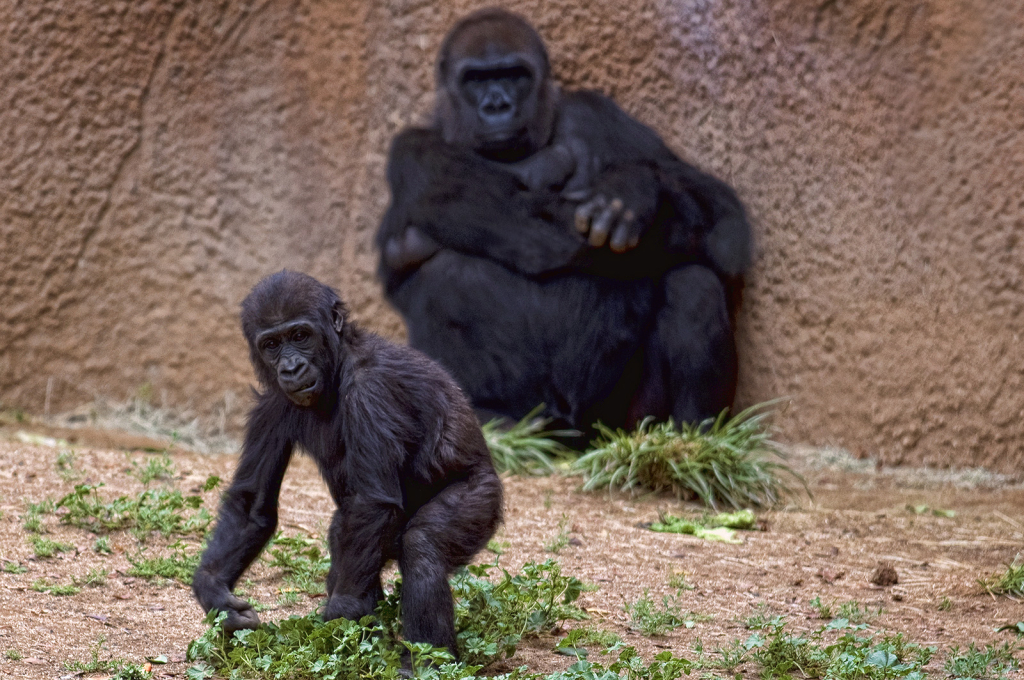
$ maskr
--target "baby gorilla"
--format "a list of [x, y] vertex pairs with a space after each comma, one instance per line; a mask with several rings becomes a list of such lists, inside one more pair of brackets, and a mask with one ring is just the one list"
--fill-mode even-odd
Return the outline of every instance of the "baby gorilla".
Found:
[[502, 487], [473, 411], [459, 388], [442, 368], [413, 349], [393, 345], [347, 321], [347, 311], [335, 291], [304, 274], [283, 271], [261, 280], [242, 304], [241, 319], [253, 366], [263, 388], [249, 417], [244, 446], [232, 484], [224, 495], [216, 528], [193, 579], [193, 590], [204, 610], [227, 611], [226, 630], [257, 627], [260, 621], [249, 603], [231, 594], [236, 582], [275, 532], [282, 479], [296, 444], [313, 458], [337, 506], [328, 532], [331, 564], [326, 583], [325, 621], [341, 617], [356, 620], [371, 613], [383, 595], [380, 573], [388, 560], [397, 559], [403, 578], [401, 605], [405, 640], [429, 643], [456, 653], [452, 595], [447, 579], [454, 568], [467, 564], [492, 536], [502, 517]]

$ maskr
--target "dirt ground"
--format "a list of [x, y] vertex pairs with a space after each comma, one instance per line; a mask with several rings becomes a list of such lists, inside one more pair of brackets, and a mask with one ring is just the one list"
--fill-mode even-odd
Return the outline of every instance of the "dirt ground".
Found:
[[[581, 598], [593, 617], [591, 625], [614, 631], [648, 658], [664, 648], [689, 656], [696, 640], [710, 650], [748, 636], [741, 622], [763, 602], [771, 613], [786, 615], [794, 629], [820, 626], [810, 600], [860, 603], [884, 611], [871, 626], [905, 633], [913, 640], [946, 649], [958, 644], [1014, 641], [1010, 634], [995, 632], [997, 626], [1024, 620], [1024, 604], [985, 593], [975, 581], [1012, 561], [1024, 545], [1024, 487], [1019, 482], [978, 473], [949, 474], [926, 470], [878, 469], [829, 451], [796, 451], [791, 462], [805, 473], [813, 497], [797, 494], [786, 507], [760, 514], [766, 531], [743, 533], [743, 545], [709, 542], [682, 535], [653, 533], [639, 525], [656, 519], [660, 510], [676, 513], [688, 509], [666, 497], [633, 498], [576, 492], [578, 480], [567, 478], [506, 478], [506, 522], [498, 537], [510, 546], [500, 559], [503, 567], [516, 571], [524, 562], [552, 557], [544, 548], [559, 532], [560, 521], [571, 530], [570, 543], [556, 555], [565, 572], [600, 587]], [[0, 572], [0, 677], [27, 678], [73, 677], [65, 663], [90, 660], [90, 651], [103, 639], [100, 658], [122, 657], [134, 662], [164, 654], [171, 663], [154, 667], [156, 677], [183, 677], [186, 644], [204, 631], [201, 612], [187, 588], [173, 581], [157, 584], [125, 575], [140, 544], [126, 531], [111, 534], [112, 556], [93, 552], [94, 535], [61, 525], [53, 514], [43, 518], [49, 538], [73, 544], [76, 550], [47, 559], [35, 559], [23, 525], [26, 503], [59, 498], [73, 488], [56, 473], [59, 448], [18, 441], [14, 427], [0, 429], [0, 562], [15, 561], [28, 568], [21, 574]], [[630, 629], [622, 606], [648, 590], [657, 598], [675, 591], [667, 582], [681, 572], [694, 589], [681, 592], [682, 607], [713, 618], [662, 637], [646, 638]], [[320, 535], [333, 507], [311, 461], [298, 456], [289, 470], [282, 490], [281, 527]], [[143, 485], [128, 474], [132, 462], [153, 454], [86, 447], [73, 445], [82, 482], [105, 482], [104, 495], [139, 493]], [[171, 451], [177, 487], [196, 492], [209, 474], [229, 479], [236, 460], [233, 456]], [[496, 672], [524, 664], [545, 673], [569, 666], [574, 659], [552, 653], [555, 636], [526, 641], [514, 658], [490, 669]], [[111, 570], [106, 583], [63, 598], [31, 589], [38, 579], [64, 584], [97, 568]], [[279, 572], [258, 563], [243, 579], [248, 595], [268, 604], [278, 601]], [[868, 582], [871, 573], [883, 561], [894, 565], [900, 583], [883, 589]], [[319, 603], [313, 598], [294, 606], [263, 611], [264, 620], [306, 613]], [[922, 506], [956, 512], [954, 517], [918, 514], [907, 507]], [[155, 552], [170, 542], [154, 537], [145, 545]], [[217, 490], [206, 493], [206, 507], [216, 507]], [[928, 670], [941, 669], [941, 652]]]

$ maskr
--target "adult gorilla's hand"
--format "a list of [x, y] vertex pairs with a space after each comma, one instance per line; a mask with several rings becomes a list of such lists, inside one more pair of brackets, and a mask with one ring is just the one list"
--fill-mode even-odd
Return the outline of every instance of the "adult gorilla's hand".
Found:
[[649, 166], [630, 165], [606, 170], [595, 182], [594, 190], [582, 197], [583, 201], [575, 211], [575, 226], [578, 232], [587, 236], [589, 244], [593, 247], [603, 247], [607, 242], [612, 252], [623, 253], [637, 246], [643, 233], [650, 224], [657, 207], [658, 187], [654, 172]]

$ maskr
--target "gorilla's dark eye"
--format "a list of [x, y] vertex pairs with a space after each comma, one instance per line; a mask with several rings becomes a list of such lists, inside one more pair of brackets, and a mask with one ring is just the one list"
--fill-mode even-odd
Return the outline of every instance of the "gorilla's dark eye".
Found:
[[272, 351], [276, 349], [280, 346], [280, 341], [276, 339], [269, 339], [263, 342], [263, 349], [266, 351]]
[[526, 66], [512, 66], [512, 67], [488, 69], [470, 69], [465, 72], [462, 77], [463, 84], [474, 83], [483, 83], [488, 81], [529, 79], [533, 76], [531, 72]]
[[294, 333], [292, 337], [293, 341], [298, 342], [302, 342], [308, 339], [310, 335], [307, 331], [299, 330]]

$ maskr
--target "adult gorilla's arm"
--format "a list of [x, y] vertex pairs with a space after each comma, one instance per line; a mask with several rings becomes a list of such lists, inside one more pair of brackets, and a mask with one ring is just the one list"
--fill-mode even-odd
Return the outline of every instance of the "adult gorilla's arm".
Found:
[[[514, 176], [472, 153], [448, 144], [433, 130], [412, 128], [400, 133], [393, 142], [389, 158], [388, 177], [392, 199], [376, 238], [382, 253], [382, 272], [385, 284], [389, 289], [401, 279], [402, 271], [416, 266], [439, 249], [448, 249], [488, 259], [527, 276], [537, 276], [570, 266], [585, 249], [586, 241], [566, 226], [572, 211], [552, 193], [525, 191]], [[420, 234], [410, 238], [408, 232], [413, 229]]]
[[259, 554], [276, 529], [278, 501], [282, 480], [292, 452], [292, 443], [282, 435], [292, 429], [281, 423], [288, 412], [277, 403], [261, 401], [251, 414], [243, 451], [231, 485], [224, 496], [216, 528], [193, 579], [193, 591], [205, 612], [214, 609], [227, 612], [228, 616], [223, 625], [229, 631], [245, 628], [256, 628], [259, 624], [259, 618], [248, 602], [231, 594], [236, 581]]
[[[590, 206], [606, 204], [618, 198], [624, 211], [630, 211], [635, 217], [626, 224], [629, 232], [621, 236], [631, 247], [642, 241], [653, 241], [678, 257], [706, 259], [725, 276], [741, 275], [751, 263], [751, 234], [744, 208], [733, 189], [725, 183], [683, 161], [671, 151], [654, 131], [628, 115], [609, 98], [591, 91], [578, 91], [563, 95], [561, 115], [572, 121], [568, 136], [580, 135], [593, 167], [589, 170], [594, 178], [589, 200], [584, 203], [577, 215], [578, 228], [581, 214], [584, 220], [581, 231], [593, 230], [594, 224], [588, 222]], [[659, 233], [648, 233], [651, 225], [657, 225]]]

